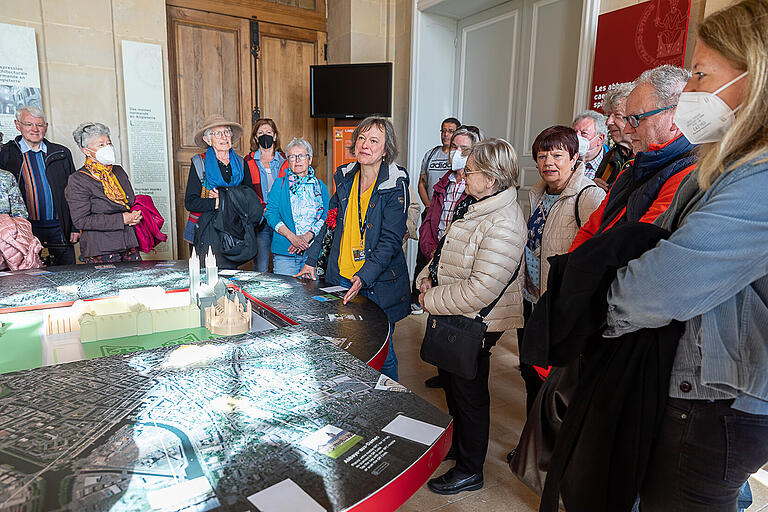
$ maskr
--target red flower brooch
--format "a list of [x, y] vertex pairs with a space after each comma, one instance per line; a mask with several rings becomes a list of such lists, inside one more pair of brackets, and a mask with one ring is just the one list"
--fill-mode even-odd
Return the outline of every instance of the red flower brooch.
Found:
[[330, 209], [327, 213], [327, 217], [326, 222], [327, 226], [332, 229], [335, 229], [336, 224], [337, 220], [337, 215], [338, 213], [337, 208], [333, 208], [335, 209]]

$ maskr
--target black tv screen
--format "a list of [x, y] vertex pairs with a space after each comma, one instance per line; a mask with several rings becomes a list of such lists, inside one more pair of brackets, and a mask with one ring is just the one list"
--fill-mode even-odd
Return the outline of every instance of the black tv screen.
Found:
[[392, 111], [392, 63], [371, 63], [369, 64], [322, 65], [310, 65], [311, 117], [322, 118], [344, 118], [361, 119], [374, 114], [391, 117]]

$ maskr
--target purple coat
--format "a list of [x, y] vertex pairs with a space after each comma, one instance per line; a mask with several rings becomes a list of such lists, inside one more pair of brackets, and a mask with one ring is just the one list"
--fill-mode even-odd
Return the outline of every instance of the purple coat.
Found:
[[[421, 253], [429, 258], [438, 246], [438, 231], [440, 219], [443, 210], [443, 206], [446, 196], [446, 191], [452, 171], [445, 174], [435, 185], [431, 204], [419, 229], [419, 248]], [[466, 192], [462, 192], [457, 203], [466, 197]]]

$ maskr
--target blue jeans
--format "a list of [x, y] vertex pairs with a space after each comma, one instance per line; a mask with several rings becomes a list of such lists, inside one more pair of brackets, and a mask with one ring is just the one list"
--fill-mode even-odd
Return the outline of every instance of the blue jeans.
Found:
[[306, 254], [288, 255], [273, 254], [273, 273], [278, 274], [291, 276], [297, 274], [302, 269], [307, 258]]
[[[260, 230], [256, 232], [257, 253], [253, 261], [252, 270], [260, 272], [268, 272], [271, 244], [272, 243], [273, 229], [268, 224], [264, 223]], [[275, 269], [275, 273], [278, 273]]]
[[[389, 340], [387, 357], [381, 369], [381, 373], [398, 382], [398, 361], [395, 352], [393, 339], [394, 327], [394, 323], [389, 322], [389, 332], [388, 334]], [[339, 285], [344, 287], [351, 288], [351, 281], [339, 275]], [[358, 294], [370, 299], [370, 292], [363, 287]]]

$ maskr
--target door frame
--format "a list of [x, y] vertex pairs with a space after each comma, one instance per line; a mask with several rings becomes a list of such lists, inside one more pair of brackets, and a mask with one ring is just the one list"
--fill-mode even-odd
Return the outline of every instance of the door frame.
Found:
[[284, 5], [280, 5], [273, 1], [259, 0], [218, 0], [214, 2], [207, 0], [166, 0], [166, 6], [180, 7], [212, 13], [251, 19], [256, 19], [260, 21], [320, 31], [327, 32], [326, 0], [316, 0], [316, 6], [314, 10]]

